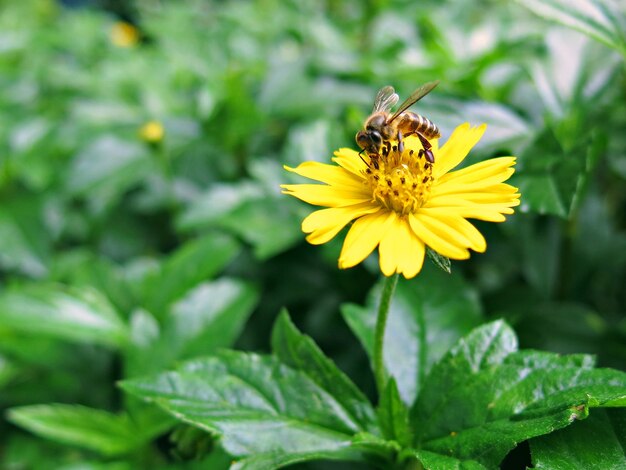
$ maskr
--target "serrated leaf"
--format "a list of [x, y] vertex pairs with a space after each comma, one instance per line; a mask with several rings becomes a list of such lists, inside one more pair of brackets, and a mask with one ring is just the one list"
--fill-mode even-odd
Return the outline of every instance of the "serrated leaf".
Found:
[[289, 367], [304, 372], [312, 380], [335, 398], [360, 426], [361, 430], [371, 432], [378, 432], [374, 410], [368, 400], [363, 394], [341, 370], [328, 358], [323, 353], [311, 338], [299, 332], [289, 317], [287, 311], [282, 311], [275, 323], [272, 333], [272, 349], [275, 356]]
[[529, 440], [534, 468], [541, 470], [566, 470], [574, 468], [583, 468], [587, 470], [601, 470], [626, 468], [626, 457], [624, 453], [626, 422], [626, 410], [622, 409], [595, 410], [586, 420], [574, 423], [568, 427], [547, 435]]
[[104, 296], [97, 291], [87, 288], [75, 289], [58, 285], [38, 285], [7, 291], [0, 295], [0, 326], [39, 335], [73, 341], [98, 344], [117, 347], [125, 345], [128, 339], [128, 328]]
[[[467, 286], [460, 274], [446, 274], [437, 269], [425, 269], [418, 278], [410, 281], [400, 279], [391, 304], [384, 344], [385, 349], [383, 355], [385, 367], [390, 375], [395, 378], [401, 398], [409, 406], [413, 403], [430, 367], [460, 338], [480, 322], [480, 308], [475, 291]], [[379, 286], [369, 294], [367, 306], [346, 305], [342, 306], [342, 313], [347, 323], [363, 345], [370, 358], [372, 357], [374, 333], [380, 288]]]
[[444, 455], [423, 450], [418, 450], [410, 449], [404, 453], [411, 455], [419, 461], [425, 470], [486, 470], [487, 468], [480, 463], [474, 460], [461, 460]]
[[200, 283], [209, 279], [226, 266], [236, 255], [239, 251], [239, 247], [235, 240], [226, 235], [218, 233], [212, 233], [202, 237], [185, 243], [165, 261], [158, 275], [147, 284], [145, 304], [149, 311], [159, 316], [163, 315], [170, 305]]
[[[319, 451], [318, 452], [302, 453], [284, 453], [276, 452], [260, 454], [234, 461], [228, 470], [258, 470], [277, 469], [298, 463], [318, 460], [331, 459], [336, 456], [332, 452], [327, 455], [323, 452]], [[353, 458], [355, 461], [358, 457], [356, 451]]]
[[300, 452], [296, 453], [272, 452], [258, 454], [234, 461], [229, 470], [262, 470], [282, 468], [293, 464], [319, 460], [340, 460], [369, 462], [377, 468], [385, 468], [399, 449], [391, 443], [375, 437], [369, 434], [358, 434], [352, 441], [351, 449], [346, 449], [340, 453], [333, 451]]
[[557, 22], [581, 32], [619, 51], [622, 55], [626, 55], [626, 38], [624, 34], [625, 21], [623, 9], [619, 8], [617, 3], [609, 0], [518, 0], [518, 3], [541, 17]]
[[496, 466], [517, 443], [567, 426], [576, 420], [586, 418], [590, 407], [607, 406], [623, 406], [626, 402], [626, 373], [608, 369], [593, 369], [593, 359], [585, 355], [560, 356], [555, 354], [532, 351], [517, 352], [517, 342], [512, 330], [500, 321], [485, 325], [475, 330], [450, 351], [432, 370], [427, 383], [413, 410], [412, 417], [417, 436], [416, 442], [422, 449], [453, 456], [459, 459], [476, 459], [489, 468]]
[[14, 423], [40, 436], [62, 443], [76, 446], [91, 450], [107, 456], [113, 456], [127, 453], [146, 443], [153, 436], [134, 425], [128, 416], [114, 414], [101, 410], [75, 405], [49, 404], [51, 405], [36, 405], [13, 408], [8, 411], [8, 419]]
[[249, 456], [272, 453], [286, 454], [313, 453], [347, 459], [354, 458], [354, 449], [351, 443], [352, 435], [360, 431], [360, 426], [334, 397], [330, 395], [304, 373], [288, 367], [272, 357], [225, 351], [213, 357], [187, 362], [174, 371], [147, 378], [125, 381], [120, 386], [129, 393], [155, 403], [180, 420], [221, 436], [221, 442], [225, 450], [235, 456]]
[[192, 290], [183, 298], [173, 305], [160, 328], [147, 312], [136, 312], [133, 318], [133, 347], [129, 353], [128, 375], [132, 376], [154, 372], [171, 366], [174, 361], [209, 354], [221, 348], [232, 346], [243, 328], [247, 319], [258, 302], [258, 291], [253, 285], [232, 279], [222, 278], [212, 283], [202, 283]]

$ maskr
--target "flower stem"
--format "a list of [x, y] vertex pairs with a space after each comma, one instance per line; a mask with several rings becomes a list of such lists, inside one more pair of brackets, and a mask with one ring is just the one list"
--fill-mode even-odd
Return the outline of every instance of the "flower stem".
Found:
[[386, 376], [384, 368], [383, 359], [384, 335], [392, 297], [396, 287], [399, 275], [398, 273], [386, 278], [382, 290], [375, 329], [373, 361], [374, 374], [379, 397], [381, 396], [386, 385]]

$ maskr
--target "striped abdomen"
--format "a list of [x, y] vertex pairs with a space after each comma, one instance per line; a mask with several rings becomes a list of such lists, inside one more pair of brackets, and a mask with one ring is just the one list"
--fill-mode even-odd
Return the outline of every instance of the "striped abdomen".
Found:
[[419, 133], [428, 139], [440, 138], [440, 132], [437, 126], [431, 121], [423, 116], [422, 116], [410, 111], [405, 111], [397, 118], [396, 123], [397, 129], [401, 131], [403, 135]]

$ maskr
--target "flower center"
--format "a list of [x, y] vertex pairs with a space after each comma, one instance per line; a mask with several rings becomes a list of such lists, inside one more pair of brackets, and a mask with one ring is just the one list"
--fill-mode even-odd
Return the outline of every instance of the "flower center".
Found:
[[397, 142], [387, 142], [383, 147], [379, 156], [369, 156], [370, 163], [368, 168], [364, 170], [364, 175], [372, 191], [373, 198], [389, 209], [394, 211], [401, 215], [406, 215], [414, 212], [424, 205], [428, 197], [434, 178], [432, 174], [432, 163], [428, 162], [425, 156], [415, 148], [406, 148], [398, 149]]

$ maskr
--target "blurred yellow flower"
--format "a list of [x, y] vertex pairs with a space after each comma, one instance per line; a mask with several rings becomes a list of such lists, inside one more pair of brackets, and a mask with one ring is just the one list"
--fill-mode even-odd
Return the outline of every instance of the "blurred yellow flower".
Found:
[[151, 143], [157, 143], [163, 140], [165, 132], [163, 125], [157, 121], [149, 121], [143, 125], [139, 131], [140, 138], [145, 141]]
[[422, 144], [416, 136], [404, 138], [404, 149], [398, 150], [397, 142], [389, 142], [388, 149], [377, 158], [371, 158], [346, 147], [336, 151], [333, 160], [337, 165], [309, 162], [302, 163], [296, 168], [284, 167], [289, 171], [326, 184], [282, 184], [283, 192], [311, 204], [329, 207], [314, 212], [304, 219], [302, 228], [311, 244], [322, 244], [332, 240], [349, 222], [354, 221], [346, 236], [339, 259], [339, 268], [350, 268], [361, 262], [378, 246], [380, 268], [385, 277], [399, 272], [409, 279], [418, 274], [422, 268], [426, 246], [451, 259], [466, 259], [470, 257], [469, 249], [479, 252], [486, 251], [486, 240], [467, 218], [500, 223], [505, 220], [504, 214], [513, 214], [513, 207], [519, 205], [520, 195], [515, 187], [504, 183], [514, 172], [515, 157], [500, 157], [478, 163], [456, 171], [450, 171], [460, 164], [484, 133], [486, 126], [472, 127], [467, 123], [458, 127], [440, 149], [438, 139], [431, 141], [435, 162], [431, 165], [424, 156], [418, 157]]
[[110, 40], [115, 46], [122, 47], [130, 47], [136, 45], [139, 40], [139, 32], [137, 28], [130, 23], [122, 22], [117, 22], [113, 24], [110, 33]]

